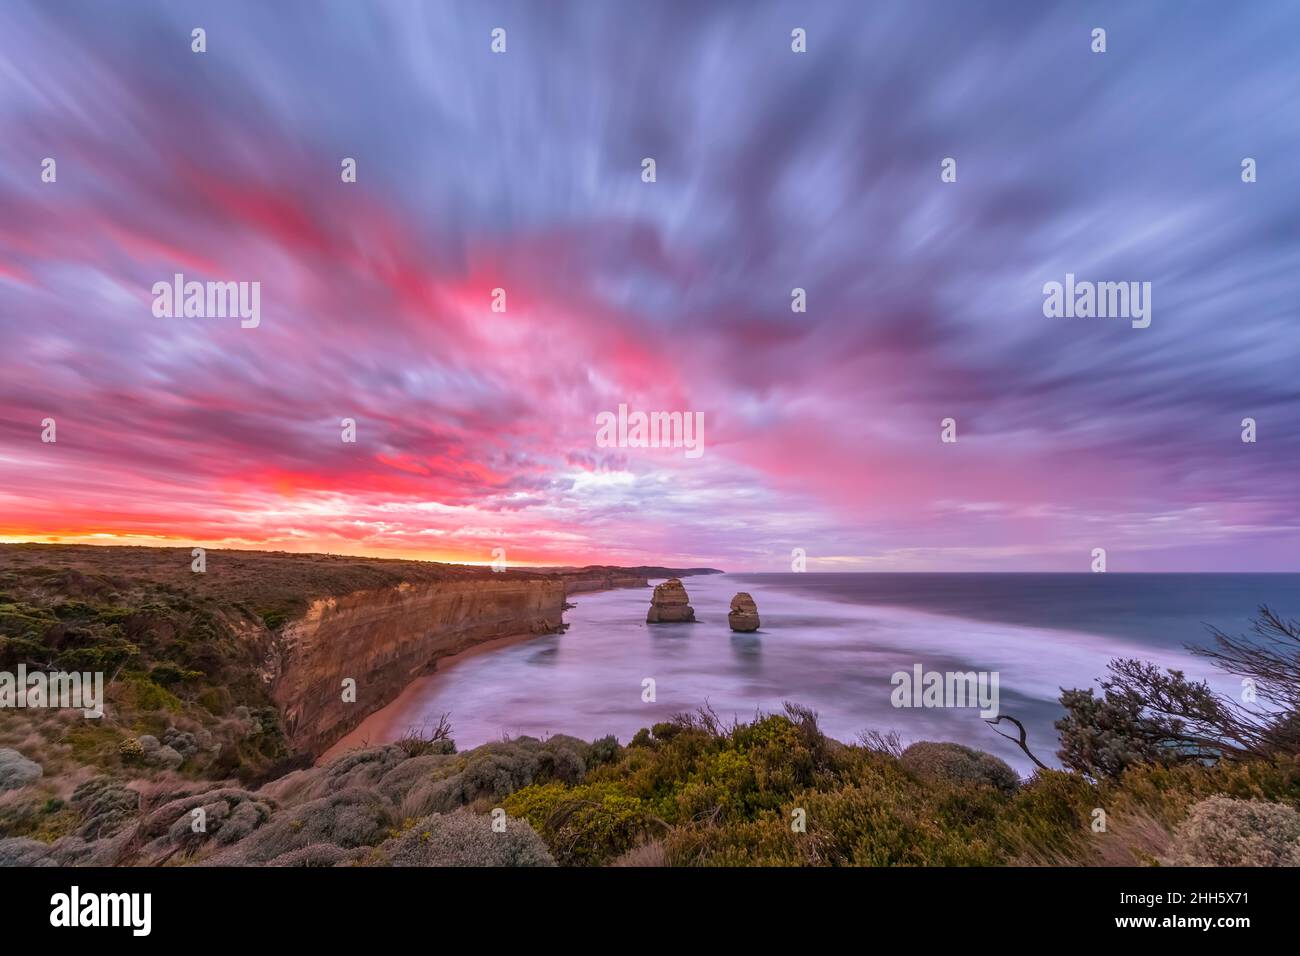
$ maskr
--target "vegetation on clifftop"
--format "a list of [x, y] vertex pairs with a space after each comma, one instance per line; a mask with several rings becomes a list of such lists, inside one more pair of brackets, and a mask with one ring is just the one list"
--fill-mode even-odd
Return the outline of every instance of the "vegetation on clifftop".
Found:
[[[0, 722], [0, 747], [16, 747], [43, 766], [47, 778], [89, 769], [128, 776], [173, 769], [186, 777], [253, 780], [278, 773], [277, 766], [291, 758], [278, 712], [260, 675], [275, 636], [262, 619], [266, 609], [219, 600], [199, 586], [184, 587], [147, 575], [90, 573], [71, 567], [7, 561], [0, 573], [0, 670], [102, 672], [106, 705], [104, 717], [88, 721], [77, 711], [27, 709], [7, 711]], [[42, 827], [41, 817], [11, 803], [0, 807], [0, 829], [21, 832]]]

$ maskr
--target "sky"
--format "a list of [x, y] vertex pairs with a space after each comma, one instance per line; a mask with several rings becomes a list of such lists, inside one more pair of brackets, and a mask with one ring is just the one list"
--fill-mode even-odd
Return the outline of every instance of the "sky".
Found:
[[[0, 540], [262, 548], [488, 563], [500, 547], [508, 564], [704, 564], [735, 571], [788, 571], [799, 548], [810, 570], [1087, 571], [1100, 547], [1111, 571], [1296, 571], [1300, 550], [1300, 5], [1209, 3], [711, 2], [7, 3], [0, 20]], [[1044, 315], [1044, 283], [1086, 280], [1151, 283], [1151, 322]], [[704, 451], [598, 445], [597, 416], [619, 408], [702, 415]], [[156, 316], [154, 283], [186, 280], [260, 283], [258, 327], [228, 316]], [[191, 50], [193, 28], [206, 30], [206, 53]], [[343, 158], [356, 160], [356, 182], [342, 181]], [[1242, 442], [1244, 418], [1256, 420], [1257, 441]], [[806, 290], [806, 312], [792, 310], [792, 289]], [[1255, 159], [1257, 182], [1242, 182], [1245, 157]]]

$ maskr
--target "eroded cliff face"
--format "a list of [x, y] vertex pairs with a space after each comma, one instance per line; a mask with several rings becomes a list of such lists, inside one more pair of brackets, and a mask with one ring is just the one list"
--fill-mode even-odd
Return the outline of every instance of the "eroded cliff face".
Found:
[[[416, 677], [431, 670], [436, 661], [484, 641], [507, 636], [550, 633], [561, 629], [566, 584], [559, 579], [522, 575], [495, 575], [484, 578], [411, 583], [314, 600], [304, 615], [283, 627], [269, 666], [272, 695], [282, 711], [288, 736], [298, 750], [318, 754], [400, 693]], [[345, 702], [343, 682], [347, 677], [356, 681], [356, 702]]]

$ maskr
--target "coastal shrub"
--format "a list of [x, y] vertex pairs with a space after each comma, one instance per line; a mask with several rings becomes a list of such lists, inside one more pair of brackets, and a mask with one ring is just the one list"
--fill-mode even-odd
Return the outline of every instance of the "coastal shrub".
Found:
[[28, 785], [41, 777], [44, 769], [39, 763], [26, 758], [16, 750], [0, 747], [0, 791], [19, 789]]
[[196, 756], [202, 749], [211, 745], [211, 734], [202, 729], [198, 734], [169, 727], [164, 733], [161, 743], [165, 746], [170, 746], [186, 759]]
[[1159, 811], [1164, 818], [1178, 823], [1194, 803], [1211, 796], [1220, 795], [1290, 804], [1300, 810], [1300, 761], [1290, 756], [1280, 755], [1271, 759], [1226, 761], [1210, 767], [1195, 764], [1172, 767], [1149, 765], [1130, 769], [1118, 781], [1104, 781], [1101, 792], [1115, 794]]
[[152, 667], [149, 672], [149, 679], [160, 686], [171, 687], [187, 682], [193, 682], [201, 679], [204, 675], [202, 671], [182, 668], [170, 662], [164, 662]]
[[465, 803], [480, 796], [496, 798], [503, 797], [532, 782], [539, 765], [536, 755], [517, 745], [504, 745], [483, 754], [482, 748], [471, 755], [462, 776]]
[[150, 766], [171, 770], [178, 769], [184, 762], [185, 757], [172, 747], [161, 745], [145, 754], [145, 762]]
[[538, 780], [558, 780], [570, 785], [575, 785], [581, 782], [585, 776], [587, 767], [587, 759], [592, 747], [585, 742], [575, 738], [563, 735], [556, 735], [546, 740], [539, 748], [539, 762], [535, 773]]
[[[662, 852], [663, 865], [720, 867], [729, 866], [800, 866], [812, 862], [803, 852], [809, 845], [798, 841], [805, 839], [805, 835], [793, 833], [785, 820], [774, 816], [752, 821], [737, 821], [723, 825], [685, 826], [673, 828], [664, 838]], [[635, 858], [635, 850], [626, 856]]]
[[733, 729], [729, 737], [729, 746], [739, 753], [745, 754], [754, 776], [754, 786], [759, 795], [767, 795], [756, 802], [755, 809], [770, 809], [776, 805], [778, 798], [812, 784], [818, 765], [827, 761], [823, 745], [824, 738], [816, 726], [815, 719], [810, 713], [806, 716], [810, 723], [797, 723], [784, 715], [770, 715]]
[[614, 735], [608, 735], [592, 742], [588, 757], [589, 765], [594, 766], [612, 763], [618, 760], [622, 752], [617, 739]]
[[1112, 659], [1100, 684], [1100, 697], [1092, 688], [1065, 690], [1060, 698], [1067, 715], [1055, 723], [1060, 735], [1059, 757], [1065, 766], [1095, 778], [1116, 778], [1132, 767], [1151, 764], [1168, 766], [1265, 759], [1280, 756], [1300, 757], [1300, 652], [1300, 622], [1286, 619], [1262, 605], [1252, 619], [1251, 633], [1234, 637], [1212, 626], [1213, 645], [1189, 645], [1190, 651], [1251, 686], [1260, 706], [1244, 707], [1233, 698], [1215, 694], [1205, 682], [1188, 680], [1183, 672], [1135, 659]]
[[140, 762], [144, 759], [146, 751], [145, 746], [139, 738], [126, 738], [119, 744], [118, 752], [123, 762], [128, 764]]
[[51, 856], [52, 852], [49, 844], [25, 837], [0, 839], [0, 868], [13, 867], [53, 867], [60, 864]]
[[133, 644], [122, 642], [85, 647], [75, 647], [58, 653], [53, 661], [58, 670], [86, 672], [85, 671], [111, 673], [127, 662], [138, 656], [139, 648]]
[[646, 747], [628, 747], [618, 764], [604, 766], [590, 776], [592, 780], [618, 780], [628, 793], [642, 799], [660, 815], [674, 823], [678, 812], [677, 795], [685, 783], [691, 779], [700, 763], [724, 748], [723, 741], [695, 731], [682, 731], [666, 742], [658, 742]]
[[14, 669], [18, 664], [39, 665], [48, 659], [50, 655], [49, 649], [37, 639], [26, 637], [0, 637], [0, 667], [7, 669]]
[[383, 746], [351, 751], [344, 754], [325, 766], [314, 782], [304, 789], [304, 796], [317, 799], [337, 790], [354, 787], [373, 787], [391, 771], [408, 761], [404, 749], [398, 745]]
[[[151, 813], [141, 827], [141, 834], [147, 838], [166, 833], [170, 844], [192, 847], [211, 841], [222, 846], [237, 843], [270, 819], [275, 809], [274, 802], [258, 794], [237, 788], [219, 788], [178, 798], [167, 802]], [[201, 809], [204, 829], [196, 833], [193, 828], [196, 809]]]
[[753, 763], [749, 755], [730, 749], [710, 754], [698, 761], [695, 773], [677, 791], [675, 821], [706, 820], [749, 819], [767, 803], [772, 810], [779, 802], [779, 794], [764, 794], [760, 790]]
[[1256, 800], [1243, 800], [1216, 795], [1197, 803], [1175, 833], [1171, 849], [1162, 862], [1171, 866], [1300, 866], [1300, 815], [1293, 807]]
[[84, 822], [77, 834], [84, 839], [93, 840], [114, 834], [136, 818], [140, 807], [140, 794], [111, 777], [99, 776], [80, 784], [74, 791], [70, 801]]
[[52, 609], [55, 616], [63, 620], [83, 619], [94, 617], [96, 610], [95, 606], [84, 601], [78, 600], [72, 600], [55, 604]]
[[447, 814], [435, 814], [420, 819], [402, 833], [380, 846], [372, 859], [393, 866], [542, 867], [556, 865], [545, 843], [525, 820], [506, 818], [504, 831], [494, 831], [491, 817], [463, 811]]
[[111, 685], [110, 695], [115, 703], [132, 713], [161, 710], [176, 713], [183, 710], [183, 704], [173, 693], [142, 675], [130, 674], [122, 676]]
[[998, 850], [987, 833], [952, 820], [942, 821], [924, 791], [924, 787], [900, 774], [880, 775], [870, 783], [828, 791], [810, 791], [795, 798], [796, 805], [805, 809], [807, 816], [809, 861], [826, 865], [885, 866], [922, 866], [991, 865], [998, 862]]
[[331, 867], [349, 864], [365, 857], [366, 851], [357, 849], [348, 850], [329, 844], [310, 845], [281, 855], [265, 864], [272, 867]]
[[1061, 743], [1056, 755], [1066, 767], [1096, 778], [1117, 778], [1128, 768], [1145, 764], [1168, 764], [1178, 762], [1180, 754], [1165, 743], [1169, 734], [1181, 734], [1181, 725], [1163, 726], [1164, 721], [1146, 717], [1143, 697], [1134, 691], [1109, 688], [1099, 698], [1092, 688], [1064, 690], [1059, 700], [1067, 715], [1054, 723]]
[[532, 784], [557, 780], [570, 784], [577, 784], [584, 778], [589, 745], [575, 738], [559, 735], [544, 741], [525, 736], [509, 741], [486, 744], [468, 753], [456, 788], [460, 803], [465, 804], [481, 799], [498, 799]]
[[195, 846], [204, 842], [221, 831], [230, 811], [229, 805], [223, 801], [204, 802], [192, 809], [202, 812], [203, 829], [197, 831], [194, 826], [196, 818], [191, 812], [179, 816], [174, 821], [167, 834], [170, 842], [175, 845]]
[[455, 753], [455, 744], [451, 736], [451, 727], [445, 712], [436, 726], [432, 728], [410, 728], [396, 743], [409, 758], [433, 754], [448, 754]]
[[280, 629], [291, 617], [290, 610], [279, 608], [265, 610], [259, 613], [265, 627], [269, 630], [275, 631]]
[[49, 610], [22, 602], [2, 602], [0, 606], [0, 635], [10, 639], [21, 638], [43, 649], [40, 638], [57, 623], [57, 619]]
[[[404, 760], [385, 772], [378, 782], [379, 790], [396, 802], [402, 801], [416, 790], [456, 774], [465, 761], [452, 754], [432, 753]], [[426, 810], [417, 814], [422, 817], [431, 811]]]
[[997, 829], [1011, 859], [1031, 858], [1045, 862], [1057, 856], [1069, 856], [1080, 838], [1091, 838], [1092, 809], [1104, 804], [1117, 811], [1119, 800], [1108, 800], [1102, 797], [1096, 788], [1081, 776], [1057, 770], [1040, 770], [1018, 789], [1006, 810], [1000, 817]]
[[668, 741], [682, 731], [683, 727], [676, 723], [672, 722], [661, 722], [653, 725], [650, 731], [654, 738], [659, 741]]
[[268, 820], [273, 812], [268, 804], [258, 801], [246, 801], [236, 805], [222, 824], [220, 832], [216, 834], [216, 841], [220, 844], [230, 844], [241, 840]]
[[993, 755], [954, 743], [918, 742], [906, 748], [898, 759], [902, 766], [919, 776], [942, 780], [955, 785], [984, 784], [1005, 792], [1014, 791], [1019, 785], [1019, 776], [1006, 762]]
[[289, 755], [289, 747], [280, 712], [276, 707], [259, 707], [251, 710], [251, 719], [253, 723], [253, 732], [258, 750], [262, 755], [273, 758], [280, 758]]
[[616, 784], [602, 783], [569, 788], [558, 782], [527, 787], [508, 797], [503, 804], [509, 815], [525, 818], [542, 837], [562, 865], [603, 865], [638, 845], [653, 833], [662, 832], [661, 825], [641, 800], [629, 795]]
[[213, 858], [214, 863], [244, 865], [265, 863], [281, 855], [313, 844], [328, 843], [345, 849], [374, 846], [381, 842], [396, 821], [395, 809], [389, 801], [375, 791], [354, 787], [277, 812], [250, 835]]
[[34, 821], [35, 825], [28, 834], [38, 840], [49, 843], [75, 833], [81, 822], [80, 814], [60, 800], [52, 799], [44, 804]]

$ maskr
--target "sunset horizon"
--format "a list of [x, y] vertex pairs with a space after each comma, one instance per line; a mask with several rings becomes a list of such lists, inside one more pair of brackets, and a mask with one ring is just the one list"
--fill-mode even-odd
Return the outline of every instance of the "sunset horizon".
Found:
[[[194, 54], [182, 11], [116, 12], [89, 6], [75, 17], [24, 6], [9, 12], [8, 63], [42, 78], [1, 95], [0, 320], [9, 366], [0, 393], [0, 539], [302, 550], [490, 563], [495, 547], [513, 564], [712, 564], [747, 570], [788, 571], [796, 548], [819, 570], [1088, 570], [1097, 547], [1115, 571], [1290, 570], [1300, 554], [1300, 415], [1292, 376], [1298, 339], [1284, 335], [1300, 296], [1295, 247], [1272, 239], [1296, 220], [1297, 171], [1267, 158], [1258, 181], [1242, 182], [1238, 152], [1266, 157], [1287, 148], [1287, 128], [1262, 122], [1273, 102], [1225, 45], [1158, 105], [1085, 95], [1090, 83], [1139, 84], [1194, 35], [1175, 30], [1161, 47], [1096, 55], [1038, 10], [1027, 25], [966, 9], [926, 41], [938, 78], [897, 59], [925, 18], [892, 21], [896, 45], [864, 61], [821, 12], [811, 25], [822, 56], [800, 59], [779, 38], [732, 44], [728, 80], [702, 86], [681, 75], [648, 92], [591, 38], [551, 83], [549, 126], [511, 94], [554, 65], [543, 39], [560, 26], [521, 18], [510, 53], [457, 45], [442, 54], [458, 65], [441, 88], [418, 57], [389, 56], [378, 85], [382, 41], [348, 47], [341, 70], [322, 39], [252, 9], [212, 10], [209, 36], [255, 29], [256, 42]], [[1042, 43], [1022, 51], [1043, 82], [1025, 88], [997, 75], [963, 89], [960, 112], [933, 99], [979, 50], [1042, 22]], [[699, 419], [698, 447], [641, 447], [600, 427], [619, 408]], [[915, 109], [854, 110], [853, 99], [887, 68], [902, 85], [888, 93]], [[462, 10], [463, 24], [427, 7], [413, 15], [426, 31], [492, 29], [488, 13]], [[1208, 93], [1231, 106], [1211, 137], [1184, 132]], [[1270, 17], [1216, 23], [1221, 34], [1271, 45]], [[1034, 131], [1072, 108], [1088, 122], [1053, 142]], [[1116, 10], [1116, 27], [1137, 38], [1146, 14]], [[677, 40], [661, 25], [637, 38], [646, 52]], [[1227, 291], [1252, 331], [1241, 337], [1222, 306]], [[610, 15], [591, 21], [626, 42], [630, 24]], [[379, 17], [368, 28], [400, 45], [396, 23]], [[802, 105], [774, 128], [770, 102]], [[744, 83], [764, 92], [733, 107], [730, 92]], [[1108, 303], [1136, 309], [1133, 321], [1106, 318]], [[390, 110], [356, 110], [369, 97], [391, 97]], [[1171, 135], [1133, 140], [1148, 122]], [[252, 72], [243, 59], [277, 51]]]

